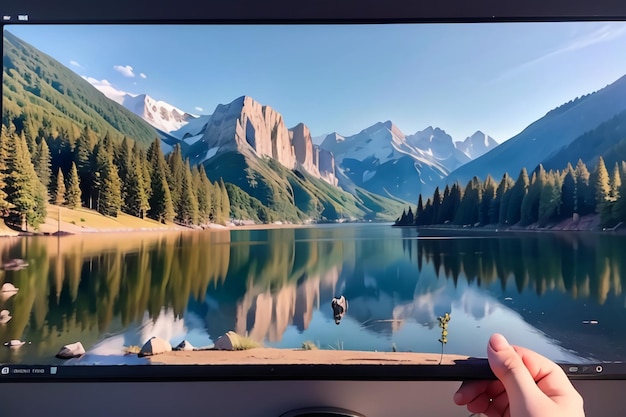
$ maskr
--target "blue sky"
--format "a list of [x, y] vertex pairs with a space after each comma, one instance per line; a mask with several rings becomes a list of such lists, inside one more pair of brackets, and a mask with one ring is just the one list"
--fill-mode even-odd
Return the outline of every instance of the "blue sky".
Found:
[[229, 102], [242, 95], [248, 95], [282, 113], [288, 128], [304, 121], [315, 137], [335, 131], [349, 136], [379, 121], [391, 120], [407, 135], [431, 125], [444, 129], [456, 140], [461, 140], [479, 129], [501, 142], [513, 136], [551, 109], [578, 96], [598, 90], [626, 74], [626, 22], [563, 22], [558, 23], [523, 23], [319, 26], [75, 26], [12, 25], [8, 30], [85, 77], [107, 81], [116, 88], [131, 93], [145, 93], [192, 113], [211, 114], [216, 105]]

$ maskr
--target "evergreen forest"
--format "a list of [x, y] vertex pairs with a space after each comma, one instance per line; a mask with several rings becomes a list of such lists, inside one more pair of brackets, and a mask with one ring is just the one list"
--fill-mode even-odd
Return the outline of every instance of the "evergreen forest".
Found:
[[32, 134], [33, 130], [24, 129], [25, 124], [4, 119], [0, 135], [0, 214], [8, 223], [23, 230], [36, 230], [45, 219], [48, 204], [65, 205], [71, 208], [86, 207], [115, 218], [120, 212], [141, 218], [149, 218], [164, 223], [174, 222], [181, 225], [192, 226], [227, 222], [230, 216], [230, 205], [226, 184], [221, 180], [210, 182], [202, 165], [192, 167], [183, 157], [178, 145], [167, 156], [162, 153], [159, 139], [155, 139], [147, 149], [126, 137], [116, 141], [109, 134], [99, 135], [87, 125], [82, 131], [39, 128]]
[[463, 188], [458, 182], [450, 186], [446, 185], [443, 193], [438, 187], [425, 202], [420, 194], [415, 213], [410, 206], [394, 223], [398, 226], [407, 226], [452, 225], [466, 227], [494, 225], [507, 226], [515, 225], [525, 227], [536, 224], [540, 227], [545, 227], [565, 219], [598, 213], [602, 227], [613, 227], [626, 220], [626, 162], [617, 163], [608, 169], [603, 158], [599, 157], [596, 165], [591, 171], [580, 159], [574, 168], [569, 162], [565, 169], [546, 171], [541, 164], [530, 175], [524, 167], [515, 180], [506, 172], [498, 183], [490, 175], [483, 181], [474, 176]]

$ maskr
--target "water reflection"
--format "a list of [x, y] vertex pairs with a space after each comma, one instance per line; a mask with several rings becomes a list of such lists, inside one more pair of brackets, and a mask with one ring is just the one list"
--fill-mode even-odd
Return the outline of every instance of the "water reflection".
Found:
[[[14, 338], [33, 342], [17, 350], [0, 350], [0, 362], [55, 363], [54, 355], [62, 345], [80, 340], [91, 355], [82, 362], [105, 363], [118, 360], [124, 346], [139, 345], [155, 334], [177, 344], [185, 337], [197, 346], [206, 346], [226, 331], [234, 330], [271, 346], [298, 347], [307, 339], [327, 348], [341, 344], [344, 349], [390, 350], [394, 343], [399, 350], [439, 352], [437, 316], [451, 311], [447, 352], [482, 356], [489, 333], [498, 331], [557, 360], [574, 360], [579, 357], [613, 360], [626, 360], [626, 336], [618, 331], [626, 325], [625, 302], [622, 290], [625, 259], [620, 255], [625, 237], [608, 235], [530, 233], [521, 236], [485, 237], [417, 237], [415, 230], [393, 229], [385, 225], [341, 225], [291, 229], [218, 231], [186, 233], [114, 234], [0, 240], [0, 259], [23, 258], [30, 263], [25, 270], [0, 272], [0, 283], [10, 282], [21, 289], [15, 296], [0, 301], [0, 310], [7, 309], [14, 318], [0, 326], [0, 343]], [[330, 303], [335, 294], [344, 294], [351, 304], [348, 313], [336, 327]], [[599, 320], [597, 325], [582, 324], [586, 320]]]

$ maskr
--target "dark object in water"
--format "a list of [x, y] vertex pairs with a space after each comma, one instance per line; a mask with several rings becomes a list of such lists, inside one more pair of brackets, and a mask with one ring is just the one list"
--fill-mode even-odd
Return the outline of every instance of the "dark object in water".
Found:
[[333, 310], [334, 318], [336, 324], [339, 325], [340, 321], [343, 317], [347, 311], [348, 307], [348, 302], [343, 295], [339, 297], [334, 297], [332, 301], [331, 300], [331, 305]]
[[5, 270], [8, 270], [15, 271], [23, 269], [29, 266], [29, 265], [25, 260], [21, 259], [10, 259], [2, 264], [1, 268]]

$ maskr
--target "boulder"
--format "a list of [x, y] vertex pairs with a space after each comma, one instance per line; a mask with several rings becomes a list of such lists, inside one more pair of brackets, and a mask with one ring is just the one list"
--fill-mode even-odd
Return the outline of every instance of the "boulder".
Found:
[[214, 349], [223, 350], [227, 350], [231, 351], [241, 344], [239, 335], [232, 331], [230, 331], [218, 338], [214, 345]]
[[161, 338], [155, 337], [151, 337], [143, 346], [138, 354], [139, 357], [150, 356], [160, 354], [167, 352], [172, 351], [172, 347], [169, 342]]
[[7, 293], [13, 293], [18, 291], [19, 289], [20, 288], [16, 288], [12, 283], [4, 283], [1, 288], [0, 291], [0, 292]]
[[13, 339], [8, 342], [5, 342], [4, 345], [5, 346], [12, 348], [18, 348], [25, 344], [25, 342], [18, 340]]
[[0, 310], [0, 324], [5, 324], [9, 322], [7, 321], [10, 321], [12, 317], [10, 314], [9, 310], [4, 309], [6, 310]]
[[182, 342], [177, 345], [174, 349], [174, 350], [179, 351], [192, 351], [196, 349], [188, 340], [183, 340]]
[[6, 270], [10, 270], [15, 271], [23, 269], [29, 266], [29, 265], [25, 260], [21, 259], [10, 259], [2, 264], [1, 268]]
[[68, 359], [82, 356], [86, 353], [84, 348], [81, 342], [74, 342], [76, 343], [69, 344], [62, 347], [60, 351], [56, 355], [56, 357], [62, 359]]

